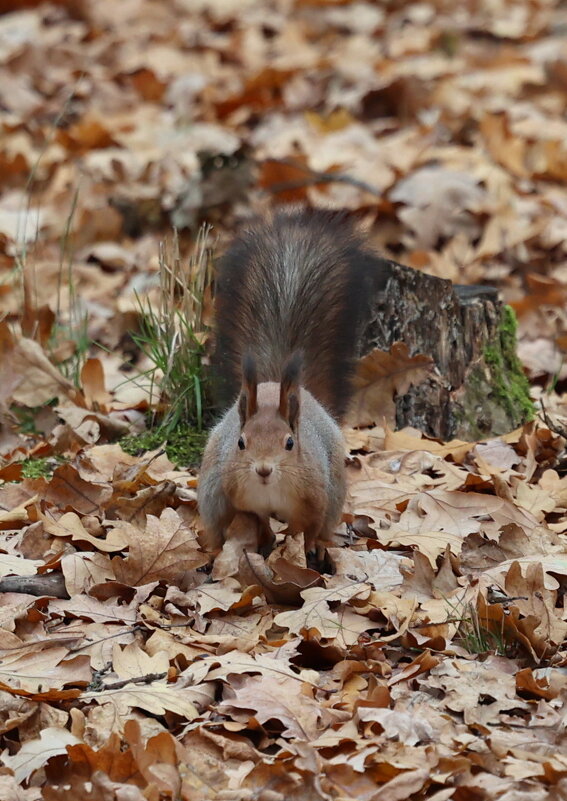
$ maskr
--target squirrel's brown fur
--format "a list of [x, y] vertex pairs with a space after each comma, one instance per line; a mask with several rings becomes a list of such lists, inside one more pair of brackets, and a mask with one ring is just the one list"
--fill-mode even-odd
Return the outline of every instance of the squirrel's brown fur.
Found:
[[319, 210], [306, 210], [289, 213], [279, 212], [271, 221], [255, 224], [237, 238], [221, 260], [218, 271], [216, 303], [217, 323], [216, 365], [219, 378], [221, 399], [227, 404], [234, 400], [240, 387], [242, 357], [249, 350], [256, 358], [259, 381], [279, 381], [282, 366], [291, 353], [300, 349], [304, 355], [303, 385], [339, 420], [344, 413], [351, 394], [350, 382], [354, 365], [356, 334], [368, 315], [368, 302], [374, 288], [384, 277], [383, 261], [365, 247], [363, 239], [343, 213]]
[[235, 401], [209, 436], [202, 464], [198, 495], [199, 508], [205, 529], [218, 546], [236, 512], [253, 513], [266, 529], [270, 515], [286, 521], [291, 531], [303, 531], [308, 550], [318, 538], [330, 533], [339, 522], [345, 495], [344, 446], [338, 423], [350, 399], [357, 333], [368, 315], [368, 300], [385, 278], [384, 262], [364, 247], [362, 239], [345, 216], [319, 210], [277, 214], [271, 221], [258, 224], [236, 239], [219, 264], [216, 307], [217, 321], [216, 362], [224, 397]]

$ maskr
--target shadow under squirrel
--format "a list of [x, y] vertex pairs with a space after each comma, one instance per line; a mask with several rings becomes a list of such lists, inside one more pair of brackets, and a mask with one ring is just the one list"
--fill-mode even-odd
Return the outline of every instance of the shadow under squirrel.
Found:
[[199, 510], [211, 547], [219, 548], [236, 513], [254, 514], [262, 533], [271, 539], [270, 516], [287, 523], [290, 532], [304, 532], [306, 552], [332, 533], [340, 521], [346, 490], [343, 439], [339, 425], [351, 397], [358, 331], [369, 317], [369, 301], [386, 280], [386, 263], [367, 247], [363, 238], [343, 214], [319, 210], [279, 212], [272, 219], [255, 224], [236, 238], [222, 259], [217, 272], [215, 361], [221, 400], [232, 405], [210, 433], [203, 458], [198, 489]]

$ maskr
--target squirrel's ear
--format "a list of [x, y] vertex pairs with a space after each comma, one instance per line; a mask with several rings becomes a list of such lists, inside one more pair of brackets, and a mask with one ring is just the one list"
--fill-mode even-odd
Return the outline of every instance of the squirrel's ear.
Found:
[[280, 387], [279, 413], [289, 424], [292, 430], [296, 429], [300, 408], [300, 378], [303, 360], [303, 354], [299, 351], [295, 351], [284, 365], [282, 371]]
[[242, 361], [242, 387], [238, 405], [241, 424], [243, 427], [245, 422], [257, 412], [257, 374], [255, 358], [248, 352], [244, 354]]

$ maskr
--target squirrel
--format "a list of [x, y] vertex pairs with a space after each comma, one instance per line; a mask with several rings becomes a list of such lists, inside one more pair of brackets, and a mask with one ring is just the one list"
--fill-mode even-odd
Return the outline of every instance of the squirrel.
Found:
[[198, 505], [204, 528], [214, 546], [221, 547], [228, 526], [238, 512], [255, 515], [262, 533], [273, 539], [268, 518], [274, 517], [288, 524], [289, 533], [303, 532], [307, 552], [332, 533], [340, 521], [346, 492], [345, 451], [340, 425], [351, 396], [358, 334], [370, 315], [370, 299], [386, 282], [386, 262], [371, 251], [345, 214], [314, 209], [275, 213], [272, 219], [257, 223], [237, 237], [219, 263], [216, 288], [216, 345], [214, 358], [219, 379], [219, 394], [230, 407], [210, 433], [203, 457], [198, 488]]

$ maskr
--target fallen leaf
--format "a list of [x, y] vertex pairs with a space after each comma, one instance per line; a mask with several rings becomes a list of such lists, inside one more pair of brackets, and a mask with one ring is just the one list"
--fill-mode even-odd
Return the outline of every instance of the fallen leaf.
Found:
[[368, 596], [370, 587], [364, 582], [350, 581], [329, 589], [316, 587], [307, 589], [301, 592], [304, 603], [301, 609], [288, 612], [282, 612], [276, 615], [274, 622], [284, 628], [288, 628], [291, 633], [298, 633], [315, 629], [322, 638], [333, 639], [340, 636], [343, 623], [339, 612], [331, 611], [329, 604], [336, 601], [347, 601], [354, 597], [364, 598]]
[[400, 213], [401, 219], [415, 232], [415, 247], [426, 249], [433, 247], [440, 236], [453, 235], [459, 231], [464, 230], [474, 235], [476, 228], [474, 220], [467, 212], [475, 212], [484, 202], [484, 191], [475, 176], [468, 173], [448, 169], [442, 165], [422, 167], [408, 177], [401, 180], [390, 194], [392, 201], [405, 204], [406, 208]]
[[82, 699], [88, 703], [93, 701], [99, 704], [109, 703], [113, 705], [118, 715], [125, 718], [133, 707], [141, 709], [153, 715], [163, 715], [168, 711], [190, 721], [197, 717], [199, 713], [195, 703], [199, 701], [209, 702], [210, 694], [200, 693], [198, 687], [188, 688], [178, 688], [155, 681], [147, 685], [131, 683], [120, 689], [108, 689], [94, 693], [83, 693]]
[[361, 722], [378, 722], [384, 731], [384, 736], [389, 739], [395, 739], [408, 745], [414, 746], [421, 742], [430, 742], [436, 737], [436, 731], [425, 719], [416, 717], [406, 712], [380, 708], [362, 706], [357, 706], [356, 715]]
[[[317, 737], [320, 731], [340, 719], [341, 715], [318, 705], [306, 688], [302, 690], [301, 683], [286, 677], [277, 677], [273, 676], [235, 677], [225, 692], [225, 696], [220, 708], [224, 714], [239, 716], [238, 710], [250, 710], [258, 721], [264, 724], [272, 719], [279, 722], [283, 727], [282, 736], [308, 742]], [[250, 716], [245, 714], [244, 719]]]
[[[38, 515], [43, 524], [45, 531], [55, 537], [70, 537], [72, 541], [88, 543], [98, 551], [110, 553], [124, 549], [129, 544], [126, 538], [121, 539], [118, 533], [114, 529], [112, 543], [100, 537], [93, 536], [85, 527], [82, 522], [80, 517], [74, 512], [67, 512], [61, 516], [58, 520], [54, 520], [45, 515]], [[91, 507], [87, 511], [95, 511], [95, 508]]]
[[103, 366], [99, 359], [88, 359], [84, 364], [81, 371], [81, 385], [85, 398], [86, 403], [88, 408], [96, 410], [107, 411], [107, 407], [113, 397], [106, 391], [105, 386]]
[[148, 514], [145, 532], [130, 523], [123, 522], [115, 524], [107, 540], [128, 543], [129, 554], [125, 559], [114, 557], [111, 563], [118, 580], [137, 587], [155, 580], [175, 581], [187, 570], [193, 570], [207, 563], [208, 558], [199, 548], [196, 532], [187, 526], [175, 510], [166, 507], [159, 518]]
[[0, 363], [2, 370], [0, 377], [1, 392], [0, 399], [4, 403], [14, 401], [30, 407], [35, 407], [59, 397], [72, 397], [76, 394], [73, 386], [46, 357], [44, 351], [38, 343], [30, 339], [14, 336], [6, 322], [0, 322]]
[[384, 420], [393, 425], [395, 421], [395, 397], [406, 394], [412, 385], [418, 385], [427, 378], [434, 368], [434, 362], [431, 357], [423, 355], [410, 356], [408, 348], [404, 343], [395, 342], [388, 353], [375, 349], [361, 359], [358, 364], [354, 382], [355, 394], [351, 402], [347, 416], [347, 422], [353, 426], [369, 425], [373, 423], [380, 423]]
[[78, 739], [65, 729], [50, 727], [41, 731], [38, 739], [30, 740], [22, 745], [18, 752], [13, 756], [9, 756], [7, 751], [2, 752], [1, 759], [4, 764], [14, 772], [16, 781], [21, 782], [26, 780], [37, 770], [45, 766], [49, 759], [67, 753], [67, 746], [79, 743]]

